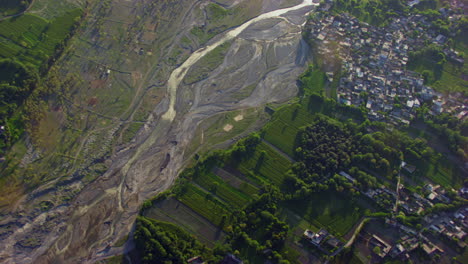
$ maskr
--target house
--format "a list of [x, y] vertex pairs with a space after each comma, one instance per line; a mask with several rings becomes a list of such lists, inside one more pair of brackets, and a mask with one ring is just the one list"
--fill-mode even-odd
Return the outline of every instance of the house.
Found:
[[410, 173], [412, 173], [416, 170], [416, 166], [405, 163], [404, 164], [402, 167], [407, 171]]
[[322, 229], [316, 233], [313, 232], [307, 229], [304, 233], [305, 238], [311, 242], [313, 244], [317, 246], [319, 246], [329, 234], [325, 229]]
[[444, 251], [438, 247], [434, 245], [433, 244], [428, 242], [429, 243], [424, 243], [422, 246], [423, 251], [429, 256], [434, 256], [436, 254], [440, 254], [444, 253]]
[[380, 252], [376, 253], [379, 257], [384, 258], [390, 251], [392, 247], [387, 243], [386, 242], [376, 235], [372, 235], [372, 236], [369, 242], [374, 246], [380, 248]]
[[243, 261], [238, 258], [232, 254], [229, 254], [225, 256], [225, 258], [218, 264], [243, 264]]
[[400, 244], [396, 244], [398, 245], [394, 246], [390, 252], [390, 256], [393, 258], [394, 258], [405, 252], [407, 250]]

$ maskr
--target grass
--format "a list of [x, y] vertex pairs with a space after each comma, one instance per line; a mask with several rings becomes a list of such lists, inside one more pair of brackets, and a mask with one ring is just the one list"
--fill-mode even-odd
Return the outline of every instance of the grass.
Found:
[[424, 176], [436, 183], [441, 185], [447, 188], [453, 187], [457, 189], [463, 185], [463, 177], [460, 173], [458, 169], [449, 161], [443, 158], [437, 161], [432, 161], [428, 164], [427, 169], [424, 173]]
[[[264, 119], [266, 114], [260, 109], [254, 108], [235, 111], [218, 114], [203, 121], [198, 127], [195, 133], [195, 135], [186, 152], [186, 157], [197, 152], [200, 153], [208, 152], [212, 146], [235, 138], [246, 131], [257, 122]], [[224, 128], [227, 124], [231, 124], [233, 126], [231, 130], [225, 132]], [[242, 120], [235, 121], [234, 118], [240, 115], [244, 116]]]
[[313, 121], [313, 117], [302, 105], [298, 104], [294, 104], [294, 105], [283, 107], [277, 110], [272, 121], [264, 128], [264, 139], [271, 143], [292, 157], [294, 156], [294, 148], [296, 137], [300, 127], [307, 125]]
[[[291, 162], [280, 154], [267, 145], [267, 144], [263, 142], [258, 145], [253, 157], [247, 160], [242, 162], [238, 167], [239, 171], [247, 175], [248, 174], [252, 173], [276, 185], [280, 186], [285, 178], [286, 173], [289, 169], [291, 165]], [[264, 155], [263, 159], [260, 157]]]
[[75, 19], [79, 17], [82, 11], [79, 8], [65, 13], [65, 14], [50, 21], [48, 21], [36, 15], [27, 14], [17, 17], [5, 20], [0, 22], [0, 58], [16, 58], [24, 63], [28, 63], [38, 68], [51, 56], [56, 52], [56, 48], [65, 40], [75, 22]]
[[194, 179], [197, 184], [211, 191], [212, 194], [218, 197], [230, 205], [237, 208], [241, 208], [247, 204], [251, 198], [247, 193], [244, 193], [228, 184], [224, 181], [218, 176], [211, 172], [209, 173], [203, 174]]
[[327, 78], [324, 72], [318, 69], [314, 69], [311, 65], [308, 69], [300, 78], [301, 84], [301, 88], [304, 95], [310, 95], [314, 93], [322, 95], [324, 94], [324, 90], [326, 79]]
[[422, 57], [414, 60], [408, 65], [408, 68], [421, 74], [426, 71], [430, 73], [426, 84], [440, 92], [466, 92], [468, 87], [468, 81], [463, 80], [462, 76], [468, 74], [468, 66], [466, 63], [462, 66], [458, 66], [453, 63], [449, 61], [444, 64], [442, 71], [439, 73], [437, 73], [436, 66], [436, 62], [430, 59], [431, 58]]
[[168, 199], [161, 201], [154, 205], [154, 207], [145, 212], [145, 216], [156, 220], [172, 222], [184, 228], [197, 236], [202, 241], [211, 246], [213, 246], [217, 240], [221, 239], [224, 235], [219, 228], [209, 221], [195, 212], [191, 208], [186, 206], [175, 199], [169, 197]]
[[217, 68], [218, 66], [222, 64], [225, 56], [231, 46], [231, 42], [228, 42], [221, 45], [216, 48], [207, 54], [199, 60], [196, 64], [192, 66], [184, 79], [184, 83], [188, 84], [192, 84], [200, 81], [207, 78], [211, 72]]
[[52, 0], [35, 0], [29, 10], [29, 11], [46, 19], [52, 19], [56, 17], [63, 16], [67, 11], [83, 7], [83, 3], [80, 1], [74, 1]]
[[299, 216], [316, 226], [325, 228], [330, 232], [339, 237], [344, 236], [358, 221], [363, 215], [364, 211], [363, 207], [358, 204], [357, 201], [352, 200], [347, 197], [343, 197], [333, 192], [322, 192], [320, 193], [315, 193], [308, 199], [297, 201], [284, 202], [281, 206], [290, 210]]
[[[258, 0], [253, 0], [249, 1], [245, 1], [237, 5], [231, 9], [226, 9], [214, 3], [207, 5], [206, 11], [208, 22], [204, 27], [195, 27], [191, 30], [191, 34], [197, 38], [200, 45], [204, 45], [210, 39], [220, 33], [233, 27], [237, 26], [254, 17], [260, 13], [262, 6], [262, 1]], [[226, 1], [228, 5], [232, 3], [230, 1]]]
[[220, 225], [223, 221], [223, 215], [229, 215], [228, 209], [226, 205], [218, 200], [213, 198], [212, 195], [196, 186], [192, 184], [187, 184], [187, 187], [184, 192], [178, 200], [192, 209], [196, 212], [204, 217], [216, 225]]

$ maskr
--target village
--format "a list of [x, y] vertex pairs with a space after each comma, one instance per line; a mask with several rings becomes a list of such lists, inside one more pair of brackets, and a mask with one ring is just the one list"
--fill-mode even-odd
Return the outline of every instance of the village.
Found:
[[[379, 188], [366, 190], [363, 194], [382, 208], [388, 208], [392, 216], [380, 217], [369, 217], [361, 222], [368, 225], [361, 231], [359, 227], [355, 230], [356, 241], [350, 240], [347, 244], [355, 243], [360, 252], [367, 252], [373, 259], [372, 263], [392, 259], [403, 261], [411, 260], [420, 260], [421, 256], [428, 259], [433, 258], [439, 259], [441, 255], [448, 254], [453, 257], [458, 251], [462, 252], [466, 247], [465, 239], [468, 231], [468, 206], [464, 206], [453, 213], [444, 212], [440, 213], [425, 213], [438, 204], [449, 205], [452, 201], [450, 196], [457, 195], [464, 198], [468, 198], [468, 187], [461, 188], [456, 194], [452, 193], [449, 195], [447, 191], [439, 185], [426, 184], [422, 190], [424, 196], [406, 189], [403, 184], [399, 184], [397, 192], [383, 186]], [[335, 256], [344, 249], [344, 243], [332, 235], [324, 228], [316, 232], [306, 229], [303, 235], [304, 240], [325, 255], [331, 257]], [[423, 216], [421, 223], [415, 227], [410, 227], [398, 221], [399, 212], [403, 212], [404, 215]], [[352, 183], [356, 180], [343, 171], [339, 173]]]
[[[333, 63], [333, 58], [341, 63], [341, 70], [325, 72], [330, 84], [339, 77], [336, 89], [336, 100], [342, 104], [365, 107], [368, 117], [372, 121], [383, 121], [397, 125], [409, 125], [423, 105], [429, 106], [428, 114], [437, 115], [445, 112], [454, 115], [459, 119], [465, 118], [467, 113], [466, 99], [442, 94], [426, 85], [423, 74], [406, 69], [412, 52], [417, 51], [429, 43], [440, 46], [446, 58], [455, 64], [464, 65], [464, 58], [456, 51], [443, 46], [449, 38], [430, 29], [430, 23], [420, 14], [394, 18], [386, 27], [375, 27], [361, 21], [347, 13], [334, 14], [329, 11], [334, 1], [327, 1], [319, 7], [319, 11], [309, 23], [310, 36], [319, 55]], [[367, 253], [372, 263], [392, 259], [403, 261], [421, 259], [421, 255], [427, 259], [440, 259], [440, 255], [454, 256], [465, 249], [466, 245], [464, 241], [468, 230], [468, 207], [464, 206], [453, 213], [439, 213], [432, 209], [437, 204], [449, 205], [454, 195], [467, 198], [468, 188], [448, 191], [439, 185], [426, 184], [419, 193], [409, 190], [402, 184], [398, 184], [396, 191], [384, 187], [366, 190], [363, 194], [382, 208], [387, 208], [392, 213], [384, 221], [369, 217], [370, 222], [359, 234], [354, 246], [363, 254]], [[323, 229], [315, 233], [305, 229], [304, 239], [329, 256], [334, 256], [333, 250], [324, 250], [336, 239]], [[411, 228], [398, 221], [399, 211], [404, 215], [424, 216], [416, 228]], [[414, 173], [415, 166], [403, 163], [402, 170], [409, 174]], [[352, 183], [354, 179], [344, 171], [339, 174]], [[441, 13], [447, 16], [449, 11], [441, 8]], [[412, 6], [420, 2], [414, 1], [407, 4]], [[339, 242], [334, 249], [340, 247]]]
[[[337, 101], [344, 104], [358, 106], [365, 105], [370, 121], [385, 121], [390, 123], [408, 125], [416, 115], [418, 110], [424, 103], [429, 106], [429, 114], [435, 115], [445, 112], [450, 113], [461, 119], [467, 115], [466, 99], [445, 95], [424, 84], [424, 76], [420, 73], [408, 70], [406, 66], [410, 59], [409, 53], [420, 50], [428, 44], [434, 44], [442, 48], [448, 38], [429, 29], [430, 23], [421, 14], [395, 18], [388, 26], [382, 27], [371, 26], [346, 13], [335, 15], [327, 12], [331, 6], [330, 1], [320, 7], [320, 10], [310, 22], [310, 34], [320, 55], [325, 58], [334, 58], [338, 57], [341, 62], [341, 74], [337, 77], [335, 72], [327, 72], [328, 81], [332, 82], [334, 78], [339, 78], [339, 83], [336, 89]], [[445, 58], [456, 64], [463, 65], [465, 59], [454, 49], [443, 48]], [[447, 10], [441, 9], [441, 14], [447, 14]]]

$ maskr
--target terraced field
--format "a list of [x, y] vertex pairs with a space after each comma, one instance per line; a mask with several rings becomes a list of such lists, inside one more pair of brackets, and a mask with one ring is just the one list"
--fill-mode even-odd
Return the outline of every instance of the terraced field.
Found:
[[38, 68], [51, 56], [55, 53], [57, 49], [69, 35], [71, 29], [82, 12], [79, 8], [66, 13], [63, 15], [49, 21], [33, 14], [27, 14], [17, 17], [8, 19], [0, 22], [0, 58], [15, 58]]
[[268, 182], [278, 186], [282, 184], [286, 174], [292, 164], [291, 162], [267, 145], [267, 144], [263, 142], [258, 145], [253, 157], [243, 162], [239, 165], [238, 170], [242, 173], [246, 175], [252, 174], [257, 177], [262, 181]]

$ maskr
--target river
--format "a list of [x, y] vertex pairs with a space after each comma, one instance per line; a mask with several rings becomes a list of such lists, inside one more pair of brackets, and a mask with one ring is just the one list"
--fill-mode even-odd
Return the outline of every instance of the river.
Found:
[[262, 20], [273, 18], [277, 18], [291, 11], [294, 11], [312, 5], [317, 5], [311, 0], [304, 0], [301, 4], [291, 7], [277, 10], [265, 13], [250, 20], [239, 26], [224, 33], [224, 36], [217, 41], [196, 51], [179, 67], [172, 72], [168, 81], [167, 87], [170, 100], [169, 108], [162, 117], [163, 119], [171, 121], [175, 118], [176, 114], [175, 105], [176, 101], [177, 89], [190, 68], [198, 61], [207, 54], [219, 46], [235, 38], [251, 25]]

